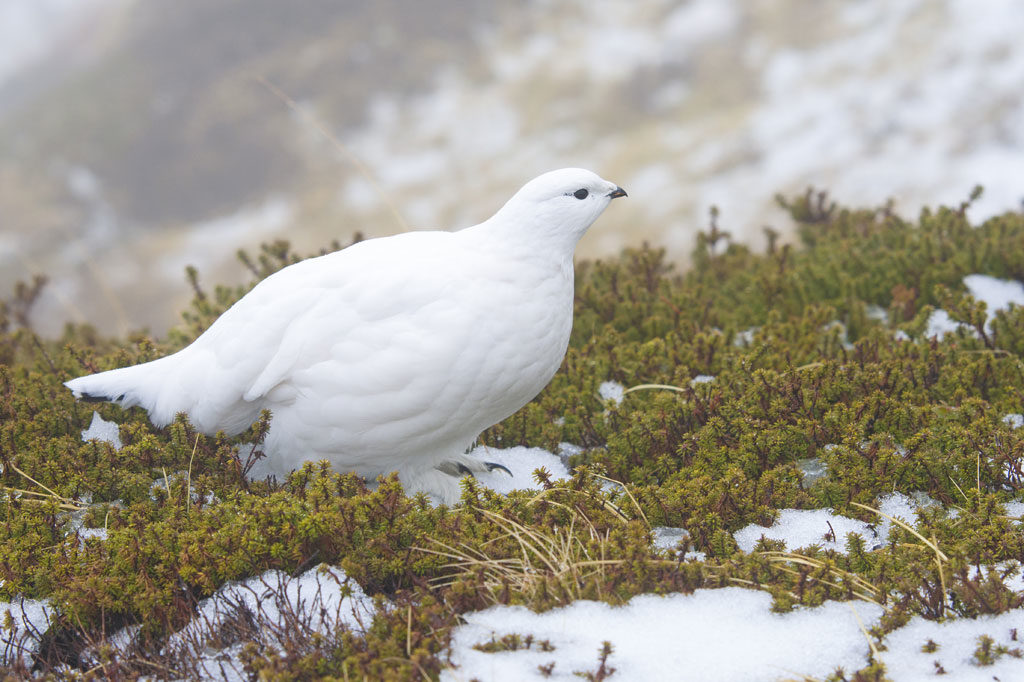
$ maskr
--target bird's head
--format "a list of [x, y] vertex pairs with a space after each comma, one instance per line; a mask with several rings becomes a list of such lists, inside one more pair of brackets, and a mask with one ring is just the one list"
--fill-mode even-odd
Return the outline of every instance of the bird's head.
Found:
[[590, 171], [578, 168], [566, 168], [546, 173], [535, 178], [522, 187], [502, 208], [493, 219], [517, 224], [521, 230], [538, 230], [540, 236], [556, 238], [568, 238], [573, 246], [605, 209], [614, 198], [627, 196], [626, 192], [614, 183], [607, 181]]

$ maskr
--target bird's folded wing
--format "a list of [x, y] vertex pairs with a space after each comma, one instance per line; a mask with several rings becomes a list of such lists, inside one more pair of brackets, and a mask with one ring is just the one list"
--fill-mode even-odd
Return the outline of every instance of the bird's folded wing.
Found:
[[250, 402], [254, 401], [262, 397], [277, 385], [290, 373], [302, 356], [302, 352], [305, 345], [303, 325], [293, 324], [286, 329], [276, 352], [245, 393], [243, 399]]

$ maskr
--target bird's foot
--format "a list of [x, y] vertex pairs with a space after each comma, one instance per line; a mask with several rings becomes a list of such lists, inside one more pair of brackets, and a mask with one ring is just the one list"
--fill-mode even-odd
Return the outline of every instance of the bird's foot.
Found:
[[468, 457], [464, 457], [456, 460], [451, 460], [443, 462], [435, 467], [436, 469], [453, 477], [460, 478], [466, 475], [475, 476], [480, 473], [488, 473], [497, 470], [502, 470], [510, 476], [513, 475], [510, 469], [500, 463], [490, 462], [484, 462]]
[[505, 466], [499, 463], [491, 462], [484, 462], [484, 464], [487, 468], [489, 472], [493, 472], [494, 470], [499, 469], [505, 472], [512, 478], [513, 474], [511, 470]]

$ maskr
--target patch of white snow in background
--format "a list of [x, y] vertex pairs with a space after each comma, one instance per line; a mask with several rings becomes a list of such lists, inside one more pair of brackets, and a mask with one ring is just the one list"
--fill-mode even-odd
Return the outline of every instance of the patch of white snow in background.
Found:
[[990, 276], [978, 274], [972, 274], [964, 277], [963, 281], [970, 293], [975, 299], [986, 303], [987, 327], [994, 317], [997, 311], [1006, 310], [1012, 305], [1020, 306], [1024, 305], [1024, 284], [1018, 281], [998, 279]]
[[691, 534], [684, 528], [659, 526], [652, 528], [652, 545], [655, 549], [662, 550], [672, 550], [676, 549], [680, 542], [689, 540]]
[[99, 7], [107, 3], [96, 0], [40, 0], [22, 1], [14, 0], [0, 3], [0, 44], [4, 45], [0, 53], [0, 87], [9, 79], [41, 59], [82, 28]]
[[1012, 592], [1024, 592], [1024, 576], [1021, 563], [1015, 560], [1008, 560], [991, 565], [985, 565], [980, 568], [976, 566], [970, 569], [972, 578], [983, 581], [993, 574]]
[[868, 304], [865, 309], [865, 313], [868, 318], [885, 324], [888, 320], [888, 312], [886, 309], [874, 304]]
[[700, 384], [707, 383], [714, 381], [716, 377], [709, 375], [697, 375], [690, 380], [690, 386], [693, 387]]
[[[12, 654], [19, 655], [26, 666], [31, 663], [31, 654], [37, 650], [39, 638], [48, 628], [53, 612], [48, 600], [40, 600], [16, 598], [13, 602], [0, 602], [0, 649], [5, 656], [13, 658]], [[13, 632], [2, 627], [8, 613], [13, 620]]]
[[617, 405], [622, 402], [624, 395], [625, 387], [620, 383], [613, 381], [604, 381], [598, 388], [598, 393], [602, 399], [606, 401], [610, 400]]
[[1006, 415], [1002, 419], [1002, 421], [1015, 429], [1024, 426], [1024, 415], [1017, 413], [1011, 413]]
[[753, 342], [755, 333], [759, 330], [759, 327], [751, 327], [751, 328], [737, 332], [733, 341], [734, 346], [739, 347], [750, 346]]
[[272, 570], [244, 581], [226, 583], [212, 596], [199, 603], [196, 615], [185, 628], [171, 636], [167, 649], [180, 654], [197, 658], [205, 679], [249, 679], [238, 657], [243, 644], [235, 644], [220, 651], [205, 645], [241, 606], [251, 613], [256, 623], [264, 624], [259, 629], [260, 646], [279, 647], [276, 635], [266, 625], [294, 631], [296, 627], [332, 638], [342, 626], [356, 632], [364, 632], [372, 621], [375, 611], [372, 599], [366, 596], [361, 587], [338, 567], [320, 566], [293, 578], [280, 571]]
[[122, 443], [119, 437], [119, 427], [117, 423], [105, 421], [95, 410], [89, 428], [80, 432], [83, 443], [94, 439], [98, 441], [110, 443], [117, 450], [122, 449]]
[[188, 226], [185, 235], [185, 245], [171, 254], [165, 254], [159, 264], [162, 274], [169, 279], [179, 279], [187, 266], [196, 266], [201, 272], [217, 260], [235, 259], [235, 252], [224, 248], [225, 244], [250, 244], [280, 233], [294, 217], [295, 210], [291, 203], [285, 199], [278, 197], [267, 200], [260, 204], [244, 207], [228, 215]]
[[479, 446], [470, 451], [469, 456], [488, 462], [492, 462], [503, 465], [512, 471], [512, 477], [500, 469], [485, 473], [479, 473], [474, 476], [480, 483], [496, 492], [506, 494], [514, 490], [528, 489], [538, 490], [542, 487], [534, 481], [533, 470], [543, 467], [551, 474], [552, 480], [564, 480], [569, 478], [569, 473], [561, 457], [543, 449], [518, 446], [506, 449], [499, 449], [487, 446]]
[[1008, 516], [1014, 517], [1020, 519], [1024, 518], [1024, 502], [1015, 501], [1011, 502], [1008, 502], [1003, 505]]
[[[718, 682], [772, 680], [805, 676], [824, 678], [840, 666], [849, 673], [866, 665], [868, 648], [856, 615], [870, 628], [882, 614], [882, 608], [871, 604], [829, 602], [816, 608], [778, 614], [771, 611], [771, 596], [764, 592], [732, 587], [663, 596], [639, 595], [620, 607], [584, 600], [538, 615], [521, 606], [509, 607], [498, 606], [464, 616], [467, 622], [454, 630], [451, 647], [454, 668], [442, 672], [441, 681], [456, 682], [478, 679], [493, 682], [531, 680], [579, 680], [574, 672], [592, 672], [597, 668], [598, 652], [604, 640], [614, 647], [607, 664], [617, 669], [613, 680], [714, 680]], [[533, 636], [535, 641], [548, 640], [555, 649], [546, 653], [536, 647], [488, 654], [471, 648], [512, 633]], [[549, 677], [542, 676], [537, 667], [556, 662]]]
[[[663, 39], [669, 46], [674, 42], [686, 45], [696, 45], [720, 38], [736, 28], [741, 19], [739, 8], [735, 3], [718, 0], [692, 0], [674, 9], [663, 21]], [[671, 58], [673, 54], [669, 51], [667, 55]]]
[[[84, 523], [86, 514], [86, 508], [92, 504], [92, 494], [87, 492], [80, 495], [78, 500], [84, 507], [71, 513], [68, 525], [65, 531], [65, 535], [78, 534], [79, 546], [82, 547], [87, 539], [94, 538], [104, 541], [108, 539], [108, 530], [105, 528], [88, 528], [84, 527]], [[119, 500], [110, 504], [116, 507], [123, 507], [123, 502]]]
[[751, 524], [735, 532], [734, 537], [740, 549], [745, 552], [752, 552], [762, 536], [772, 540], [783, 540], [787, 549], [792, 550], [813, 545], [845, 553], [846, 535], [851, 532], [861, 535], [870, 547], [878, 542], [867, 523], [834, 514], [830, 509], [799, 510], [795, 509], [781, 509], [778, 514], [776, 522], [770, 527]]
[[567, 464], [569, 457], [583, 453], [586, 449], [584, 447], [568, 442], [560, 442], [558, 446], [557, 454], [562, 461]]
[[105, 542], [108, 538], [108, 529], [104, 528], [87, 528], [81, 527], [76, 530], [83, 544], [86, 539], [95, 538]]
[[[859, 534], [869, 548], [884, 544], [887, 540], [892, 523], [888, 518], [882, 517], [870, 524], [866, 522], [838, 515], [829, 509], [798, 510], [794, 509], [781, 509], [775, 523], [770, 527], [751, 524], [735, 532], [734, 537], [741, 551], [751, 552], [762, 536], [772, 540], [783, 540], [787, 550], [794, 550], [814, 544], [824, 549], [831, 549], [845, 555], [846, 535], [851, 532]], [[880, 498], [877, 508], [884, 514], [914, 525], [916, 508], [933, 503], [924, 495], [919, 501], [901, 493], [894, 493]], [[826, 538], [834, 533], [835, 538]]]
[[[1024, 664], [1021, 660], [1008, 655], [1001, 656], [992, 666], [979, 666], [972, 660], [980, 635], [987, 635], [995, 639], [995, 645], [1004, 645], [1011, 649], [1024, 649], [1020, 634], [1024, 632], [1024, 609], [1018, 609], [996, 616], [982, 616], [976, 619], [955, 619], [939, 623], [916, 616], [906, 625], [888, 635], [884, 641], [886, 649], [878, 656], [886, 667], [887, 677], [898, 682], [932, 682], [945, 679], [960, 682], [982, 682], [1020, 680]], [[929, 654], [921, 648], [930, 640], [939, 647]], [[937, 677], [936, 661], [947, 674]], [[1010, 633], [1015, 629], [1019, 632], [1015, 641]]]
[[828, 467], [826, 462], [821, 459], [816, 457], [797, 460], [795, 464], [802, 475], [804, 485], [809, 486], [821, 479], [827, 478], [828, 474]]
[[928, 319], [926, 329], [924, 335], [928, 338], [937, 337], [941, 340], [946, 334], [955, 332], [960, 327], [966, 327], [960, 323], [953, 321], [945, 310], [941, 309], [937, 309], [932, 312]]
[[[963, 281], [972, 297], [979, 301], [985, 302], [987, 319], [986, 328], [990, 328], [990, 324], [997, 311], [1009, 309], [1011, 305], [1024, 306], [1024, 283], [1012, 280], [1002, 280], [986, 275], [972, 274], [964, 277]], [[953, 321], [945, 310], [939, 309], [933, 312], [928, 320], [925, 337], [937, 336], [941, 339], [945, 334], [953, 332], [960, 327], [967, 328], [966, 325]], [[973, 328], [970, 333], [977, 335]]]

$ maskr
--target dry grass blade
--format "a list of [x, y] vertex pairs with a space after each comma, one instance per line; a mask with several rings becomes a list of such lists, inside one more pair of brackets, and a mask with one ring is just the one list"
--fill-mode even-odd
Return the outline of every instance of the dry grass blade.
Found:
[[854, 615], [855, 618], [862, 633], [867, 641], [872, 654], [873, 659], [877, 660], [879, 652], [874, 642], [870, 636], [859, 614], [850, 602], [849, 606]]
[[[750, 580], [734, 577], [729, 577], [728, 580], [733, 583], [747, 586], [771, 592], [771, 589], [768, 585]], [[799, 596], [794, 592], [787, 590], [786, 593], [795, 600], [799, 602]]]
[[411, 603], [408, 607], [406, 624], [407, 628], [406, 635], [406, 654], [411, 660], [412, 654], [411, 638], [412, 624], [412, 606]]
[[[624, 483], [596, 473], [592, 473], [592, 475], [599, 479], [618, 485], [623, 490], [634, 506], [647, 527], [650, 528], [651, 526], [645, 514], [636, 499]], [[616, 507], [614, 508], [622, 518], [625, 518], [624, 513]]]
[[958, 483], [951, 477], [953, 476], [948, 476], [949, 480], [951, 481], [963, 498], [964, 498], [966, 502], [969, 498]]
[[664, 384], [641, 384], [628, 388], [623, 391], [623, 396], [633, 392], [644, 390], [665, 390], [682, 393], [685, 393], [687, 389], [681, 387]]
[[[555, 494], [562, 493], [570, 494], [572, 492], [564, 488], [550, 488], [540, 491], [530, 500], [530, 504], [534, 504], [543, 499], [547, 503], [565, 509], [573, 514], [577, 514], [583, 518], [590, 527], [592, 531], [596, 533], [596, 528], [588, 517], [577, 509], [553, 500], [545, 499]], [[620, 508], [610, 501], [606, 499], [598, 500], [605, 509], [610, 512], [620, 520], [627, 523], [630, 519]]]
[[58, 507], [65, 510], [78, 512], [86, 510], [88, 506], [62, 496], [58, 494], [48, 487], [40, 483], [12, 463], [11, 468], [20, 475], [34, 484], [46, 491], [46, 493], [42, 493], [35, 491], [5, 486], [1, 488], [9, 493], [17, 493], [23, 495], [35, 496], [42, 499], [26, 499], [21, 501], [41, 503], [47, 500], [52, 500], [56, 501]]
[[[825, 562], [802, 555], [789, 552], [764, 552], [763, 555], [771, 562], [775, 564], [794, 563], [821, 570], [825, 570], [837, 580], [845, 581], [846, 586], [839, 582], [818, 578], [821, 583], [840, 589], [849, 589], [853, 595], [862, 600], [881, 606], [881, 602], [876, 599], [880, 593], [879, 589], [856, 574], [834, 567], [828, 566]], [[799, 575], [798, 571], [778, 566], [781, 570], [794, 575]]]
[[944, 561], [949, 561], [948, 557], [939, 549], [935, 539], [928, 540], [915, 529], [904, 521], [884, 513], [879, 510], [864, 504], [853, 502], [853, 505], [875, 513], [889, 520], [895, 524], [906, 530], [922, 541], [924, 544], [935, 552], [937, 557]]
[[198, 445], [200, 436], [197, 432], [194, 445], [191, 453], [186, 477], [184, 494], [186, 499], [186, 509], [190, 509], [191, 505], [191, 474], [195, 455]]
[[304, 109], [288, 95], [268, 80], [265, 76], [260, 75], [255, 77], [256, 81], [281, 100], [291, 110], [302, 117], [350, 161], [364, 179], [374, 190], [385, 204], [402, 231], [409, 231], [409, 227], [396, 206], [390, 199], [388, 195], [380, 186], [373, 175], [363, 162], [315, 117]]
[[948, 593], [947, 586], [947, 582], [945, 578], [944, 563], [949, 561], [948, 557], [942, 552], [938, 546], [937, 540], [933, 534], [931, 540], [927, 539], [916, 530], [908, 524], [897, 518], [893, 517], [867, 505], [853, 502], [854, 505], [875, 513], [890, 520], [894, 524], [906, 530], [920, 540], [925, 546], [933, 551], [935, 555], [934, 559], [939, 576], [943, 596], [943, 600], [939, 605], [940, 617], [944, 613], [945, 607], [945, 597]]
[[464, 544], [455, 547], [437, 540], [432, 540], [440, 549], [418, 548], [419, 551], [448, 558], [452, 561], [442, 567], [453, 572], [435, 579], [435, 585], [448, 586], [463, 578], [482, 574], [485, 587], [496, 603], [498, 593], [507, 588], [531, 596], [547, 585], [554, 584], [567, 602], [579, 598], [586, 581], [594, 575], [602, 575], [605, 567], [622, 564], [621, 560], [592, 557], [575, 531], [575, 516], [567, 529], [555, 528], [546, 533], [486, 510], [479, 510], [504, 530], [503, 538], [515, 540], [518, 557], [491, 557], [483, 551]]

